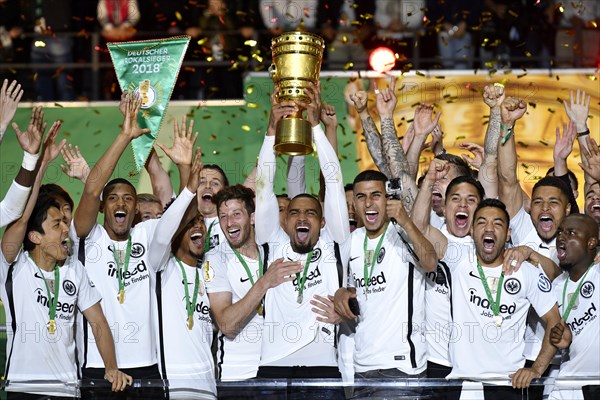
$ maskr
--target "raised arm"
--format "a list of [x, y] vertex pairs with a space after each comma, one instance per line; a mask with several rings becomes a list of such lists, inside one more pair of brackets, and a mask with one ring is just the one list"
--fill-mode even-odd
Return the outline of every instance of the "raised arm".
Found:
[[277, 233], [277, 229], [273, 229], [273, 221], [279, 221], [279, 209], [277, 200], [273, 188], [276, 171], [276, 157], [273, 147], [275, 139], [276, 125], [279, 120], [288, 115], [292, 115], [299, 111], [299, 107], [293, 102], [282, 102], [278, 103], [275, 99], [275, 95], [278, 89], [276, 88], [271, 97], [271, 112], [268, 129], [261, 149], [259, 155], [257, 167], [255, 225], [256, 239], [259, 244], [266, 243]]
[[89, 165], [81, 153], [78, 146], [74, 147], [70, 144], [62, 149], [61, 152], [62, 157], [66, 164], [67, 165], [61, 164], [61, 168], [64, 173], [71, 178], [80, 180], [84, 185], [89, 175], [90, 171]]
[[389, 87], [381, 90], [376, 95], [377, 100], [376, 105], [381, 118], [382, 140], [386, 160], [391, 174], [388, 178], [397, 178], [401, 179], [403, 191], [403, 203], [407, 210], [411, 210], [418, 191], [415, 180], [411, 177], [409, 164], [403, 149], [398, 140], [395, 125], [393, 118], [393, 113], [397, 103], [397, 99], [395, 93], [395, 78], [391, 75], [389, 83]]
[[445, 254], [448, 242], [446, 237], [437, 229], [430, 225], [432, 193], [433, 186], [436, 181], [445, 177], [449, 170], [449, 165], [447, 161], [434, 158], [431, 162], [427, 173], [425, 176], [416, 198], [415, 203], [411, 211], [411, 217], [417, 229], [421, 231], [424, 236], [434, 245], [438, 259], [442, 259]]
[[498, 174], [497, 169], [498, 145], [501, 139], [500, 134], [502, 121], [501, 114], [501, 106], [505, 99], [505, 93], [503, 85], [497, 83], [493, 85], [489, 85], [484, 88], [483, 97], [484, 102], [490, 109], [490, 116], [484, 140], [484, 151], [482, 163], [478, 170], [478, 179], [483, 185], [487, 198], [494, 198], [498, 197]]
[[288, 197], [291, 199], [300, 194], [306, 193], [305, 164], [305, 156], [288, 156], [287, 183], [287, 189]]
[[[570, 91], [570, 103], [563, 101], [564, 108], [571, 122], [575, 124], [576, 134], [579, 145], [582, 153], [584, 149], [590, 151], [586, 140], [590, 132], [587, 123], [589, 112], [589, 107], [591, 96], [587, 96], [585, 91], [577, 90], [575, 98], [573, 91]], [[585, 184], [584, 189], [584, 193], [587, 193], [590, 185], [595, 182], [588, 174], [584, 174]]]
[[[181, 192], [185, 187], [189, 177], [191, 167], [192, 167], [193, 148], [199, 134], [199, 131], [194, 132], [194, 119], [190, 120], [188, 126], [185, 114], [182, 118], [181, 129], [179, 127], [177, 120], [174, 121], [174, 139], [172, 147], [168, 148], [162, 144], [157, 142], [157, 146], [161, 148], [177, 167], [179, 172], [180, 180], [180, 184], [179, 191]], [[168, 202], [170, 200], [172, 193], [169, 193], [169, 197]], [[170, 185], [170, 180], [167, 174], [167, 178]]]
[[523, 196], [521, 187], [517, 178], [517, 160], [515, 140], [513, 132], [515, 122], [524, 115], [527, 107], [526, 103], [522, 100], [517, 98], [507, 97], [502, 104], [501, 115], [501, 136], [509, 135], [505, 142], [504, 138], [499, 139], [504, 142], [498, 145], [498, 169], [499, 191], [499, 198], [507, 207], [510, 218], [514, 217], [523, 205]]
[[5, 79], [0, 90], [0, 144], [1, 144], [5, 132], [8, 127], [8, 125], [12, 120], [16, 112], [18, 105], [23, 94], [20, 83], [19, 85], [16, 80], [13, 80], [9, 86], [7, 81], [9, 80]]
[[426, 140], [429, 134], [432, 134], [438, 123], [441, 113], [436, 114], [432, 122], [433, 110], [433, 106], [426, 104], [419, 104], [416, 108], [414, 114], [412, 126], [414, 132], [414, 136], [406, 153], [406, 157], [410, 174], [413, 180], [415, 179], [418, 171], [419, 159], [423, 149]]
[[107, 150], [98, 161], [90, 173], [90, 177], [86, 182], [79, 204], [74, 215], [74, 225], [78, 237], [82, 238], [87, 236], [95, 224], [100, 205], [100, 196], [105, 185], [111, 176], [115, 168], [118, 161], [125, 149], [133, 139], [150, 132], [150, 130], [140, 128], [137, 122], [138, 115], [141, 105], [141, 97], [135, 98], [129, 94], [125, 103], [126, 109], [125, 116], [121, 131]]
[[12, 126], [16, 133], [17, 140], [24, 151], [23, 161], [18, 173], [10, 187], [5, 197], [0, 203], [0, 228], [17, 219], [22, 215], [23, 211], [36, 177], [36, 167], [39, 157], [39, 151], [43, 135], [46, 128], [46, 124], [43, 120], [44, 114], [41, 107], [34, 107], [26, 131], [22, 132], [19, 128], [17, 124], [13, 122]]
[[567, 124], [563, 124], [563, 134], [561, 137], [559, 127], [556, 128], [556, 140], [553, 149], [554, 171], [554, 176], [562, 180], [566, 184], [569, 189], [568, 196], [569, 203], [571, 204], [571, 213], [579, 213], [579, 209], [576, 200], [568, 174], [567, 159], [572, 151], [576, 136], [576, 131], [575, 124], [571, 122]]
[[16, 258], [24, 240], [28, 221], [37, 201], [42, 180], [49, 165], [58, 155], [61, 149], [66, 143], [66, 139], [62, 140], [59, 145], [55, 145], [55, 140], [61, 125], [61, 121], [56, 121], [50, 129], [44, 141], [42, 152], [43, 157], [38, 163], [36, 167], [36, 179], [28, 199], [23, 203], [24, 209], [22, 216], [7, 227], [0, 242], [4, 257], [8, 263], [12, 263]]
[[359, 115], [363, 129], [368, 150], [374, 162], [379, 170], [390, 178], [391, 174], [384, 155], [381, 138], [378, 130], [368, 110], [368, 96], [366, 91], [358, 91], [350, 96], [350, 98], [354, 104], [355, 108]]
[[202, 168], [201, 157], [201, 149], [197, 148], [194, 158], [194, 162], [187, 184], [173, 203], [169, 207], [159, 219], [153, 234], [150, 240], [148, 260], [151, 268], [156, 271], [161, 269], [166, 263], [171, 253], [171, 243], [181, 229], [185, 227], [190, 219], [185, 217], [187, 210], [195, 210], [197, 214], [196, 194], [199, 184], [200, 176], [200, 172]]
[[326, 224], [325, 226], [330, 235], [336, 242], [341, 243], [349, 236], [350, 232], [348, 211], [346, 204], [342, 171], [337, 154], [327, 138], [320, 125], [321, 110], [319, 86], [311, 84], [310, 88], [305, 90], [311, 101], [307, 108], [307, 118], [312, 126], [314, 142], [316, 146], [321, 172], [324, 178], [325, 184], [324, 215]]

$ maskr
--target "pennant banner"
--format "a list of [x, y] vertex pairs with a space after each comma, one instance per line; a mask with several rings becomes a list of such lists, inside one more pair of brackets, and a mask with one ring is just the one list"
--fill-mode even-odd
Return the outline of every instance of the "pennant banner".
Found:
[[129, 91], [142, 95], [142, 103], [138, 123], [141, 128], [149, 128], [151, 132], [133, 140], [132, 147], [138, 173], [141, 171], [158, 135], [186, 50], [190, 40], [190, 36], [179, 36], [174, 38], [114, 43], [108, 43], [108, 47], [119, 83], [122, 91]]

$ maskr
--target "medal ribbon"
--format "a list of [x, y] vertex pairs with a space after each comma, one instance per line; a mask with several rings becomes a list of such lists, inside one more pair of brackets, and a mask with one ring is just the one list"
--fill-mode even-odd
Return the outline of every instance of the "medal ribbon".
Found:
[[486, 277], [483, 270], [481, 265], [478, 260], [477, 265], [478, 272], [486, 293], [487, 298], [490, 303], [490, 307], [495, 317], [499, 315], [499, 311], [502, 288], [503, 280], [504, 282], [504, 272], [501, 273], [498, 284], [496, 294], [496, 300], [494, 303], [491, 291], [487, 282]]
[[589, 272], [590, 268], [588, 268], [585, 273], [580, 280], [577, 286], [576, 290], [573, 294], [570, 300], [566, 309], [564, 309], [565, 305], [565, 298], [569, 279], [568, 275], [565, 281], [563, 291], [562, 302], [562, 306], [564, 310], [563, 319], [565, 321], [567, 320], [571, 310], [574, 305], [577, 298], [580, 292], [581, 287], [583, 282], [584, 282], [588, 272]]
[[186, 302], [186, 308], [188, 320], [193, 317], [195, 306], [197, 302], [199, 283], [199, 275], [198, 268], [195, 268], [195, 280], [192, 300], [190, 303], [190, 298], [188, 286], [188, 281], [186, 272], [184, 267], [182, 263], [179, 259], [175, 257], [175, 258], [181, 270], [183, 276], [185, 296]]
[[214, 225], [216, 221], [212, 221], [212, 222], [209, 227], [206, 238], [205, 237], [204, 247], [204, 251], [206, 252], [210, 250], [210, 239], [213, 226]]
[[[232, 248], [233, 251], [236, 256], [244, 268], [249, 279], [252, 285], [254, 285], [254, 281], [253, 276], [247, 264], [240, 253], [236, 250]], [[263, 264], [260, 253], [259, 251], [258, 256], [258, 262], [259, 266], [258, 275], [259, 279], [262, 276]]]
[[300, 278], [300, 274], [296, 272], [296, 276], [298, 283], [298, 299], [302, 299], [303, 297], [304, 284], [306, 280], [307, 272], [309, 266], [312, 258], [313, 252], [312, 250], [308, 253], [304, 268], [302, 278]]
[[388, 223], [381, 237], [378, 242], [373, 256], [371, 262], [370, 271], [367, 258], [367, 249], [368, 237], [365, 233], [364, 244], [364, 280], [365, 290], [369, 286], [369, 282], [372, 276], [373, 271], [375, 263], [381, 248], [389, 223]]
[[55, 329], [55, 318], [58, 299], [59, 294], [60, 280], [60, 273], [59, 268], [56, 264], [54, 267], [55, 282], [54, 285], [54, 297], [52, 300], [50, 294], [50, 289], [47, 281], [40, 267], [36, 265], [44, 281], [46, 288], [48, 298], [49, 314], [49, 330], [52, 335]]
[[118, 250], [114, 246], [113, 252], [113, 256], [118, 268], [118, 272], [119, 296], [120, 302], [123, 303], [124, 299], [124, 280], [123, 275], [127, 273], [129, 265], [132, 244], [131, 243], [131, 236], [129, 236], [127, 243], [125, 259], [123, 264], [119, 263], [117, 255]]

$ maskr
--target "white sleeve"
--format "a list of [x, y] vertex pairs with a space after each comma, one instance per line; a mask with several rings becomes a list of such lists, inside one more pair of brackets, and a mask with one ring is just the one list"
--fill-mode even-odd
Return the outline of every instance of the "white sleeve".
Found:
[[288, 196], [291, 200], [297, 195], [306, 193], [305, 168], [305, 156], [289, 156], [288, 164], [287, 179], [287, 186]]
[[84, 266], [77, 260], [72, 261], [75, 262], [79, 278], [78, 287], [77, 306], [82, 312], [99, 302], [102, 298], [100, 294], [96, 288], [92, 285], [91, 281], [88, 276]]
[[524, 245], [527, 243], [523, 243], [529, 234], [530, 233], [535, 230], [535, 228], [531, 220], [530, 216], [522, 206], [519, 211], [513, 217], [510, 221], [511, 235], [511, 243], [515, 246]]
[[171, 252], [171, 243], [176, 232], [189, 205], [196, 195], [190, 191], [186, 186], [177, 198], [159, 219], [154, 232], [159, 234], [150, 235], [148, 261], [152, 270], [158, 271], [165, 266]]
[[275, 152], [273, 148], [275, 137], [266, 135], [259, 155], [257, 167], [256, 188], [255, 230], [257, 243], [261, 244], [265, 243], [272, 242], [276, 236], [279, 226], [279, 208], [277, 200], [273, 190], [274, 180], [276, 169], [276, 161]]
[[1, 228], [20, 218], [22, 215], [29, 197], [31, 191], [31, 187], [25, 187], [19, 184], [14, 180], [4, 198], [0, 203], [0, 228]]
[[208, 293], [228, 292], [232, 293], [233, 291], [227, 275], [227, 257], [221, 250], [222, 246], [210, 250], [206, 255], [206, 260], [214, 270], [214, 277], [210, 281], [206, 282], [206, 288]]
[[320, 125], [318, 125], [313, 128], [313, 138], [317, 149], [320, 168], [324, 178], [325, 184], [325, 194], [324, 207], [325, 227], [335, 242], [342, 243], [350, 236], [349, 217], [346, 202], [342, 172], [340, 163], [336, 153], [326, 137]]

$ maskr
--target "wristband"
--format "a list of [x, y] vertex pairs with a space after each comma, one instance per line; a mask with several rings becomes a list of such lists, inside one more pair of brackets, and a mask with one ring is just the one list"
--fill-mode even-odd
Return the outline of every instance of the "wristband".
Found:
[[589, 129], [586, 130], [582, 132], [577, 132], [577, 138], [583, 137], [584, 136], [588, 136], [590, 133]]
[[507, 132], [503, 137], [501, 141], [501, 144], [504, 145], [508, 140], [514, 132], [514, 126], [512, 127], [508, 127], [501, 123], [500, 122], [501, 129]]
[[38, 154], [31, 154], [27, 152], [24, 152], [23, 160], [22, 163], [21, 167], [26, 170], [30, 171], [34, 171], [38, 160], [40, 155]]

